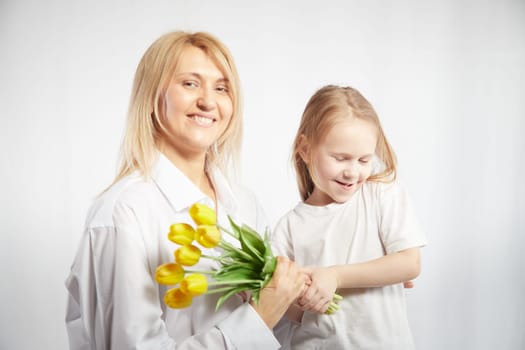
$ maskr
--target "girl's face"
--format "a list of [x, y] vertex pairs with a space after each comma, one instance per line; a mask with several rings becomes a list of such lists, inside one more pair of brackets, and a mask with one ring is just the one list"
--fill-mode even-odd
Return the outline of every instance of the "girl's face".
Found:
[[231, 119], [233, 111], [233, 104], [228, 90], [229, 84], [223, 73], [216, 65], [201, 49], [194, 47], [188, 47], [183, 52], [173, 77], [165, 94], [165, 124], [170, 136], [163, 135], [163, 151], [187, 159], [191, 157], [205, 157], [206, 151], [213, 145], [226, 129]]
[[346, 118], [334, 125], [316, 147], [309, 149], [309, 145], [305, 143], [305, 153], [303, 159], [309, 166], [314, 182], [314, 191], [305, 202], [311, 205], [326, 205], [334, 202], [342, 203], [347, 201], [371, 175], [373, 159], [377, 142], [377, 129], [371, 122], [356, 118]]

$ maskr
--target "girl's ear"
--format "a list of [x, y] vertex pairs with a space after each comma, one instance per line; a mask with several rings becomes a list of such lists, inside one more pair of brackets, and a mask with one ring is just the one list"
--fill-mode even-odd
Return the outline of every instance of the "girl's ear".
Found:
[[299, 137], [298, 148], [298, 152], [301, 158], [305, 164], [309, 164], [310, 160], [310, 146], [306, 137], [303, 133]]

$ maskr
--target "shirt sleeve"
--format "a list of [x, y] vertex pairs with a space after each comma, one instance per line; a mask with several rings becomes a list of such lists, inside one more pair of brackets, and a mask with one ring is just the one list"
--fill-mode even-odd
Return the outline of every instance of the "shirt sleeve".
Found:
[[378, 184], [378, 189], [377, 193], [379, 205], [379, 221], [380, 233], [385, 249], [388, 254], [415, 247], [420, 247], [426, 245], [426, 239], [415, 213], [412, 202], [406, 190], [399, 183], [395, 182], [391, 184]]
[[123, 350], [138, 349], [278, 349], [279, 345], [271, 332], [249, 305], [241, 306], [215, 327], [177, 343], [169, 336], [163, 317], [163, 305], [158, 286], [151, 273], [144, 244], [132, 210], [125, 207], [115, 209], [115, 226], [94, 227], [88, 228], [85, 232], [66, 284], [69, 294], [66, 321], [71, 349]]
[[[223, 333], [227, 342], [233, 346], [232, 349], [262, 350], [275, 349], [279, 349], [281, 346], [271, 331], [249, 303], [245, 303], [239, 307], [227, 318], [219, 323], [218, 327]], [[240, 331], [240, 325], [242, 325], [242, 331]]]
[[281, 345], [281, 349], [291, 349], [292, 345], [292, 339], [294, 335], [298, 328], [302, 326], [302, 320], [299, 322], [291, 321], [285, 316], [283, 316], [274, 328], [273, 331], [276, 337]]

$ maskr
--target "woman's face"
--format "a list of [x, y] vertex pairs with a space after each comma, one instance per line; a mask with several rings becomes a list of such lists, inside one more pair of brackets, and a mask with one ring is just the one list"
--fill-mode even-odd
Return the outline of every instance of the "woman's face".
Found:
[[229, 92], [229, 83], [222, 72], [208, 56], [201, 49], [190, 46], [185, 49], [181, 56], [174, 74], [165, 94], [165, 114], [164, 123], [170, 135], [163, 135], [163, 152], [169, 153], [185, 159], [204, 157], [209, 147], [213, 145], [226, 129], [231, 119], [233, 111], [233, 104]]

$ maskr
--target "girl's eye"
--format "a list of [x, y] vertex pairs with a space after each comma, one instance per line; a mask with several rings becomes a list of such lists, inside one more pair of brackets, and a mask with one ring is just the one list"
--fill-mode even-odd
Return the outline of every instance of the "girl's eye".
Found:
[[334, 159], [339, 162], [344, 161], [345, 159], [345, 157], [339, 156], [334, 156]]
[[370, 159], [360, 159], [360, 161], [362, 164], [366, 164], [369, 163]]

